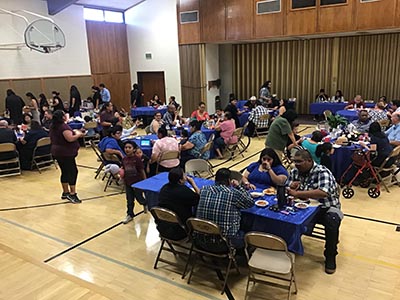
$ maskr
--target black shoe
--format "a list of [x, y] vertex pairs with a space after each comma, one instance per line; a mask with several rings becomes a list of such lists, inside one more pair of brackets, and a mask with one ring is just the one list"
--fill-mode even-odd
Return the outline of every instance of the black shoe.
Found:
[[335, 257], [331, 258], [329, 258], [327, 257], [325, 261], [325, 272], [330, 275], [335, 273], [336, 269], [336, 262]]
[[71, 194], [67, 196], [67, 199], [72, 203], [77, 204], [83, 202], [78, 198], [77, 194], [71, 195]]
[[67, 199], [68, 195], [70, 195], [70, 193], [68, 192], [63, 192], [61, 196], [61, 199]]

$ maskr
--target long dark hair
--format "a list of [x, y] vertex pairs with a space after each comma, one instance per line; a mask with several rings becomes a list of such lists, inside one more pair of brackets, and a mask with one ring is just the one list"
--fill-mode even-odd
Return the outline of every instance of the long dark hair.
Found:
[[267, 88], [270, 92], [271, 90], [269, 86], [269, 85], [271, 82], [272, 81], [268, 80], [266, 81], [265, 81], [263, 85], [262, 85], [260, 89], [265, 88]]
[[325, 142], [322, 144], [317, 146], [316, 151], [316, 155], [317, 157], [321, 157], [324, 152], [326, 154], [331, 151], [333, 147], [331, 143], [327, 142]]
[[282, 165], [282, 163], [276, 152], [271, 148], [265, 148], [260, 154], [258, 162], [259, 163], [261, 164], [262, 162], [262, 158], [266, 156], [268, 156], [273, 159], [273, 161], [271, 167], [275, 167], [281, 165]]
[[28, 92], [27, 91], [26, 96], [32, 99], [37, 100], [35, 96], [32, 94], [34, 93]]
[[382, 131], [380, 124], [377, 122], [372, 122], [370, 126], [368, 132], [370, 136], [374, 136], [379, 138], [383, 138], [387, 136]]
[[53, 116], [51, 126], [52, 129], [58, 128], [60, 126], [64, 123], [64, 115], [65, 115], [64, 111], [60, 110], [56, 110], [53, 114]]

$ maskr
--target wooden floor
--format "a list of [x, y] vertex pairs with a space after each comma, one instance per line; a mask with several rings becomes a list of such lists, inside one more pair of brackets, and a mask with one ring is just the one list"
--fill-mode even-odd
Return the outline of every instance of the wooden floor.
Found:
[[[112, 187], [103, 193], [104, 181], [92, 179], [98, 163], [91, 149], [81, 148], [78, 158], [79, 170], [78, 193], [83, 202], [79, 205], [70, 204], [60, 199], [59, 170], [51, 168], [41, 173], [26, 171], [20, 176], [0, 178], [1, 202], [0, 200], [0, 299], [176, 299], [227, 299], [226, 295], [220, 295], [220, 284], [215, 273], [202, 270], [195, 273], [190, 285], [180, 278], [181, 269], [160, 264], [158, 269], [153, 270], [153, 264], [159, 245], [159, 238], [151, 214], [140, 214], [127, 226], [120, 223], [125, 216], [126, 208], [125, 194], [120, 194], [120, 188]], [[337, 273], [327, 276], [323, 270], [323, 241], [303, 236], [305, 256], [296, 256], [296, 270], [299, 292], [292, 299], [304, 300], [317, 299], [400, 299], [400, 232], [395, 232], [396, 224], [400, 223], [400, 187], [391, 187], [391, 193], [383, 192], [377, 200], [369, 198], [365, 189], [356, 188], [356, 194], [351, 200], [341, 199], [346, 216], [341, 227]], [[244, 158], [222, 164], [236, 170], [241, 170], [251, 162], [256, 161], [264, 143], [264, 139], [254, 139]], [[232, 273], [229, 282], [229, 287], [235, 299], [243, 299], [247, 277], [244, 261], [241, 261], [241, 274]], [[285, 292], [277, 288], [255, 285], [255, 299], [286, 299]], [[313, 128], [303, 126], [303, 133], [310, 133]], [[143, 209], [137, 204], [134, 210], [138, 213]], [[213, 164], [218, 165], [224, 162], [215, 160]]]

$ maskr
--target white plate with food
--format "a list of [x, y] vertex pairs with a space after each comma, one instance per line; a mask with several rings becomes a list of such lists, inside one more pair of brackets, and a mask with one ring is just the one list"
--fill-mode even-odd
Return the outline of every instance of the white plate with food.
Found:
[[250, 195], [254, 198], [258, 198], [263, 196], [264, 194], [262, 192], [258, 192], [252, 191], [254, 192], [250, 192]]
[[276, 193], [276, 189], [272, 187], [266, 189], [264, 189], [263, 192], [265, 195], [275, 195]]
[[296, 202], [294, 206], [298, 209], [305, 209], [309, 207], [309, 204], [302, 202], [298, 202], [297, 204]]
[[255, 203], [256, 206], [259, 207], [264, 208], [262, 207], [267, 207], [269, 204], [269, 202], [265, 200], [257, 200]]

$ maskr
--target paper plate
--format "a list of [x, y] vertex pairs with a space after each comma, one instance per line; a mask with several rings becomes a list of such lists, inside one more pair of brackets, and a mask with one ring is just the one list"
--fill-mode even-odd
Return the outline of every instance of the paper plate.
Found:
[[256, 206], [261, 207], [267, 207], [269, 205], [268, 201], [264, 200], [257, 200], [255, 203]]
[[298, 202], [297, 204], [296, 202], [294, 206], [299, 209], [305, 209], [309, 207], [309, 204], [302, 202]]
[[261, 192], [250, 192], [250, 195], [254, 198], [258, 198], [263, 196], [264, 194]]

